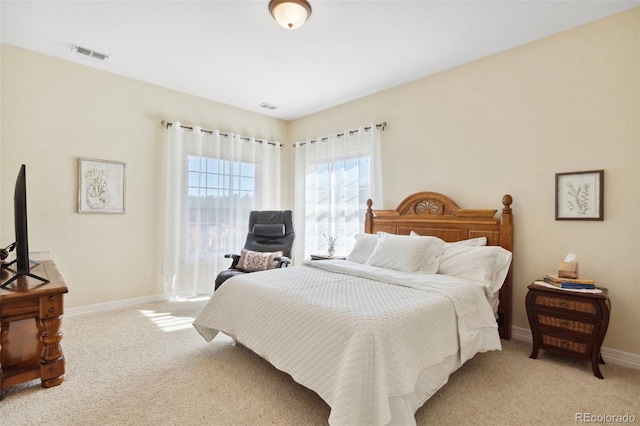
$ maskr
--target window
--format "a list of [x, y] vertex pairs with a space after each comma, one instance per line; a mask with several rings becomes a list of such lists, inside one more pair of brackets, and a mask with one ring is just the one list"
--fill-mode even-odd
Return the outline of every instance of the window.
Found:
[[231, 133], [224, 134], [216, 130], [206, 131], [197, 126], [183, 126], [177, 121], [168, 128], [165, 150], [166, 173], [163, 282], [167, 299], [175, 300], [213, 292], [212, 280], [220, 271], [229, 267], [231, 262], [223, 256], [228, 253], [239, 253], [245, 241], [250, 210], [276, 209], [280, 204], [280, 144]]
[[363, 231], [368, 198], [381, 203], [380, 129], [385, 127], [372, 124], [368, 126], [361, 126], [356, 130], [342, 132], [296, 144], [295, 155], [295, 210], [298, 240], [294, 249], [298, 260], [305, 259], [312, 254], [326, 254], [328, 249], [327, 237], [336, 238], [336, 252], [344, 256], [351, 251], [355, 243], [355, 236]]
[[250, 212], [257, 203], [256, 184], [256, 176], [257, 164], [226, 160], [217, 158], [188, 155], [188, 236], [187, 251], [190, 256], [224, 255], [232, 247], [243, 247], [246, 234], [246, 226]]
[[371, 172], [370, 166], [371, 160], [369, 153], [339, 157], [310, 164], [308, 168], [307, 180], [316, 184], [307, 186], [307, 211], [315, 211], [314, 216], [308, 217], [306, 229], [307, 244], [314, 253], [325, 251], [319, 249], [327, 245], [325, 236], [338, 237], [338, 246], [343, 254], [352, 250], [356, 234], [363, 232], [366, 209], [366, 200], [370, 198], [371, 190], [370, 176]]

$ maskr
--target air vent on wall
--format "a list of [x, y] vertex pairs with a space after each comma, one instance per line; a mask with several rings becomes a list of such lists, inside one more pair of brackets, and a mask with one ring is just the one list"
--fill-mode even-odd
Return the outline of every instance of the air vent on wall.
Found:
[[271, 110], [274, 110], [278, 108], [278, 107], [273, 105], [266, 102], [264, 102], [258, 105], [259, 107]]
[[73, 44], [72, 50], [78, 54], [84, 57], [84, 58], [94, 60], [100, 62], [105, 62], [109, 59], [109, 55], [94, 51], [94, 50], [79, 46]]

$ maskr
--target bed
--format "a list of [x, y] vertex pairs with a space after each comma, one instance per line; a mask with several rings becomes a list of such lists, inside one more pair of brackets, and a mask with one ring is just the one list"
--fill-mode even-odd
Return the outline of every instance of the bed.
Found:
[[463, 209], [445, 195], [432, 192], [421, 192], [406, 197], [395, 210], [374, 210], [372, 201], [368, 200], [364, 233], [358, 236], [354, 249], [345, 260], [306, 261], [301, 265], [246, 274], [231, 279], [217, 290], [192, 324], [208, 342], [221, 332], [253, 351], [306, 387], [317, 393], [331, 408], [329, 425], [415, 425], [415, 411], [447, 381], [449, 376], [477, 353], [501, 349], [500, 338], [511, 339], [511, 265], [513, 245], [512, 199], [510, 195], [503, 196], [501, 214], [496, 218], [497, 210]]

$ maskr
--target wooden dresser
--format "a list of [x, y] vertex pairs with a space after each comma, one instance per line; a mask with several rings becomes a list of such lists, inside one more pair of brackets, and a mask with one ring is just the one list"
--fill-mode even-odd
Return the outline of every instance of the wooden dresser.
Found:
[[599, 363], [605, 364], [600, 354], [601, 348], [608, 326], [611, 306], [607, 293], [607, 289], [601, 288], [602, 293], [592, 293], [576, 292], [551, 288], [533, 283], [528, 286], [528, 292], [526, 298], [526, 308], [533, 339], [533, 348], [530, 358], [537, 358], [539, 348], [552, 352], [577, 358], [590, 359], [594, 376], [604, 379], [599, 369]]
[[[47, 260], [34, 267], [31, 272], [50, 281], [45, 283], [36, 279], [24, 277], [19, 278], [0, 291], [0, 398], [3, 389], [24, 382], [40, 378], [42, 387], [46, 388], [56, 386], [62, 383], [65, 370], [65, 361], [60, 343], [62, 337], [61, 326], [63, 311], [63, 297], [68, 290], [53, 261]], [[10, 269], [2, 269], [1, 283], [4, 283], [14, 275]]]

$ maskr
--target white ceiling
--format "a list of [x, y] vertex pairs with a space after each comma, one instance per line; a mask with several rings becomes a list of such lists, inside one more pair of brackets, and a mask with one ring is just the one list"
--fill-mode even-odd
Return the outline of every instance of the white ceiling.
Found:
[[[640, 1], [588, 0], [474, 1], [356, 1], [309, 0], [313, 9], [310, 19], [299, 30], [285, 30], [276, 24], [267, 9], [268, 0], [200, 1], [22, 1], [0, 0], [1, 42], [9, 44], [278, 118], [291, 120], [577, 26], [640, 5]], [[74, 54], [71, 49], [74, 44], [111, 55], [107, 63], [97, 63]], [[275, 110], [259, 108], [263, 101], [278, 106]]]

